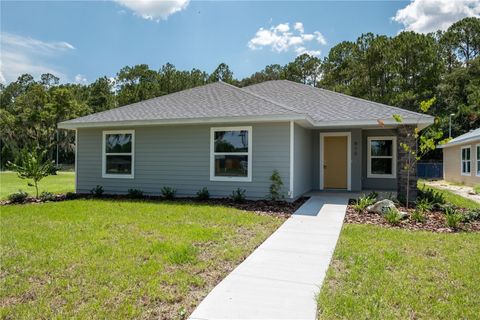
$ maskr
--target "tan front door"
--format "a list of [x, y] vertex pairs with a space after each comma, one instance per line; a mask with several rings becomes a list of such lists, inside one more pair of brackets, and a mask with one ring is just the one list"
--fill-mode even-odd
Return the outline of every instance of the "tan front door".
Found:
[[347, 178], [348, 174], [347, 161], [348, 136], [324, 136], [324, 143], [323, 169], [324, 177], [324, 189], [347, 189]]

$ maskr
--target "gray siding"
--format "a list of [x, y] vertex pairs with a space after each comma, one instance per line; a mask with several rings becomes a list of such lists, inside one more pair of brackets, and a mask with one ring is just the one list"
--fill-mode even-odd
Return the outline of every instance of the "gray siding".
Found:
[[314, 131], [307, 129], [295, 124], [294, 129], [294, 189], [293, 197], [296, 198], [313, 189], [313, 182], [314, 180], [312, 172], [313, 162], [313, 137]]
[[[121, 129], [135, 129], [135, 170], [134, 179], [102, 178], [102, 131], [110, 128], [78, 129], [78, 144], [77, 193], [87, 193], [97, 185], [102, 185], [106, 193], [126, 193], [128, 189], [133, 188], [140, 189], [149, 195], [158, 195], [163, 186], [176, 187], [178, 196], [194, 196], [199, 189], [207, 187], [213, 197], [224, 197], [230, 195], [233, 190], [239, 187], [246, 190], [246, 197], [254, 199], [267, 197], [270, 184], [270, 177], [274, 169], [278, 169], [284, 183], [284, 193], [287, 194], [289, 183], [289, 122], [279, 123], [252, 124], [252, 182], [230, 182], [210, 181], [210, 125], [161, 126], [143, 127], [126, 127]], [[221, 124], [217, 126], [230, 126]]]
[[367, 163], [368, 159], [367, 154], [367, 149], [368, 137], [373, 136], [397, 136], [396, 130], [392, 129], [377, 129], [373, 130], [363, 130], [362, 135], [362, 164], [362, 183], [363, 189], [372, 190], [386, 190], [397, 191], [397, 178], [367, 178]]

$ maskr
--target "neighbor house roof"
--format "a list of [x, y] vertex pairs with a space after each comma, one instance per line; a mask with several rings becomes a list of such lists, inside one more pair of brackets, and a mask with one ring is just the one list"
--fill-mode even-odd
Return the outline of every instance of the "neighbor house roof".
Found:
[[480, 141], [480, 128], [477, 128], [477, 129], [469, 131], [469, 132], [459, 136], [451, 140], [447, 143], [443, 145], [439, 146], [439, 148], [445, 148], [455, 146], [460, 144], [464, 144], [470, 142], [476, 141]]
[[396, 124], [392, 117], [393, 113], [403, 116], [404, 123], [417, 124], [423, 127], [434, 122], [432, 117], [322, 89], [284, 80], [277, 80], [240, 88], [222, 82], [218, 82], [162, 96], [102, 112], [59, 123], [59, 127], [69, 129], [84, 127], [94, 127], [165, 124], [232, 122], [289, 121], [302, 121], [305, 125], [319, 127], [378, 125], [378, 121], [391, 125]]

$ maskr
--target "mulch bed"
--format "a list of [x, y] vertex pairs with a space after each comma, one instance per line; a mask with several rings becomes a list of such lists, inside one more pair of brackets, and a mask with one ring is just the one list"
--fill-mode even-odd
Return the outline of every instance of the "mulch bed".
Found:
[[[302, 197], [293, 202], [264, 200], [248, 200], [238, 203], [228, 198], [213, 198], [201, 201], [195, 198], [187, 197], [177, 197], [171, 200], [165, 200], [164, 198], [157, 196], [146, 196], [142, 198], [132, 199], [125, 195], [103, 195], [100, 197], [93, 197], [92, 195], [80, 194], [68, 197], [64, 194], [57, 194], [52, 201], [46, 201], [49, 202], [55, 202], [78, 199], [113, 199], [121, 201], [133, 201], [131, 200], [141, 201], [164, 202], [162, 201], [185, 203], [228, 206], [242, 210], [254, 212], [258, 214], [265, 214], [279, 216], [287, 218], [295, 212], [308, 198], [306, 197]], [[23, 203], [12, 203], [8, 200], [4, 200], [0, 201], [0, 205], [38, 204], [45, 202], [29, 196]]]
[[[409, 217], [403, 220], [397, 225], [392, 225], [387, 222], [386, 219], [379, 214], [363, 212], [361, 213], [356, 212], [351, 204], [347, 208], [347, 210], [344, 222], [354, 224], [365, 224], [376, 225], [389, 228], [416, 231], [420, 230], [441, 233], [466, 232], [480, 232], [480, 221], [473, 221], [469, 223], [460, 223], [459, 228], [455, 230], [448, 227], [445, 222], [445, 214], [441, 211], [435, 210], [425, 214], [426, 219], [424, 223], [421, 223], [414, 221]], [[400, 207], [399, 210], [410, 214], [414, 211], [411, 208], [407, 210], [405, 207]]]

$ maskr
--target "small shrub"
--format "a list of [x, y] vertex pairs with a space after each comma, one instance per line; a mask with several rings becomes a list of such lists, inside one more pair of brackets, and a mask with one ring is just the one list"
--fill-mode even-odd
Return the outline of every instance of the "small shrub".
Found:
[[238, 188], [236, 190], [232, 191], [231, 198], [233, 201], [237, 203], [241, 203], [245, 201], [245, 196], [246, 190]]
[[447, 214], [446, 212], [446, 219], [445, 221], [447, 226], [453, 229], [457, 229], [459, 225], [459, 224], [463, 219], [463, 218], [462, 214], [458, 213], [457, 210], [453, 209], [454, 210], [449, 210]]
[[22, 190], [17, 191], [19, 192], [15, 192], [9, 195], [8, 198], [12, 203], [24, 203], [28, 196], [28, 193]]
[[197, 194], [197, 199], [202, 201], [207, 200], [211, 197], [210, 196], [208, 189], [205, 187], [204, 187], [198, 191]]
[[128, 189], [128, 195], [127, 193], [128, 198], [135, 199], [140, 199], [144, 197], [144, 194], [142, 190], [136, 189]]
[[367, 198], [369, 198], [374, 202], [376, 201], [379, 195], [376, 191], [371, 191], [367, 196]]
[[416, 206], [416, 208], [422, 212], [422, 213], [425, 212], [432, 210], [433, 206], [433, 204], [426, 198], [420, 198], [422, 199], [417, 199]]
[[445, 201], [445, 196], [441, 192], [430, 189], [423, 186], [423, 188], [419, 189], [418, 192], [418, 199], [420, 200], [425, 199], [433, 205], [439, 206], [445, 204], [446, 200]]
[[76, 193], [72, 192], [67, 192], [65, 195], [65, 199], [68, 200], [72, 200], [77, 198], [79, 196]]
[[464, 214], [463, 218], [463, 222], [469, 223], [467, 222], [470, 222], [480, 220], [480, 209], [472, 209]]
[[362, 213], [365, 209], [367, 206], [371, 205], [376, 202], [375, 201], [374, 199], [369, 197], [370, 196], [361, 196], [353, 206], [354, 210], [359, 213]]
[[171, 200], [175, 198], [176, 193], [176, 189], [169, 187], [166, 186], [161, 189], [161, 193], [164, 198], [168, 200]]
[[270, 178], [271, 183], [269, 191], [269, 198], [272, 200], [276, 201], [283, 198], [284, 197], [281, 191], [283, 184], [283, 182], [279, 173], [278, 170], [273, 170], [273, 172]]
[[419, 209], [418, 210], [418, 206], [417, 209], [415, 209], [411, 215], [412, 220], [420, 223], [424, 223], [426, 220], [426, 218], [423, 210]]
[[41, 193], [39, 197], [42, 202], [51, 201], [55, 201], [55, 195], [53, 193], [44, 191], [44, 192]]
[[103, 195], [104, 191], [103, 187], [99, 185], [97, 185], [97, 186], [91, 189], [90, 192], [94, 197], [101, 197]]
[[401, 221], [401, 217], [398, 211], [398, 210], [390, 208], [388, 208], [388, 209], [384, 215], [384, 217], [389, 224], [394, 225], [398, 225], [400, 222]]

